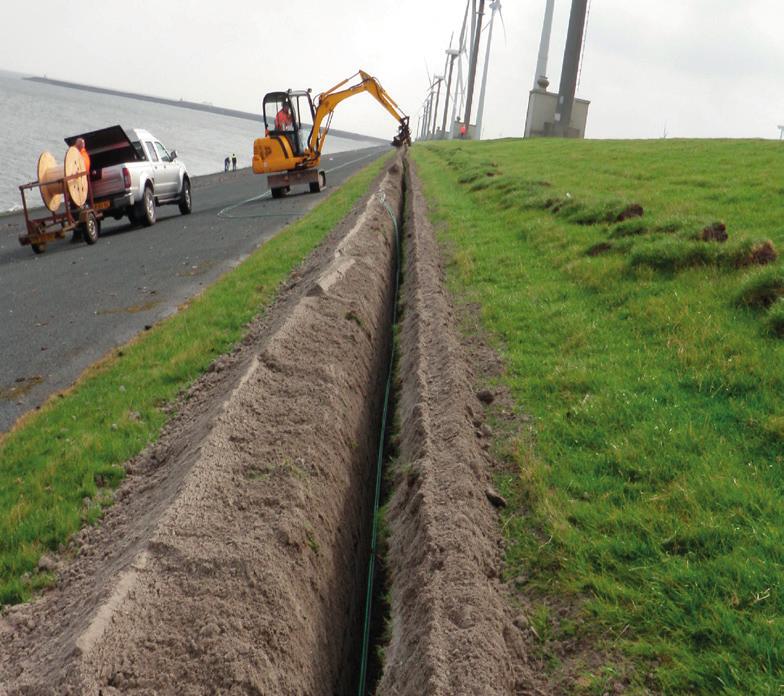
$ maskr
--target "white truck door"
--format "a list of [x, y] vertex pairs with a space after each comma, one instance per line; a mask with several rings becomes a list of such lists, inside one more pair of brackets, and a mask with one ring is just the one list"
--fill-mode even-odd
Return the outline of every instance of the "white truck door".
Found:
[[172, 197], [177, 194], [179, 185], [179, 168], [173, 165], [171, 158], [164, 146], [156, 140], [154, 144], [160, 160], [160, 165], [162, 168], [162, 180], [159, 187], [160, 195], [168, 197]]
[[152, 141], [145, 141], [144, 145], [148, 155], [148, 158], [151, 164], [152, 172], [154, 179], [155, 195], [163, 195], [162, 187], [165, 186], [164, 181], [164, 171], [162, 167], [163, 166]]

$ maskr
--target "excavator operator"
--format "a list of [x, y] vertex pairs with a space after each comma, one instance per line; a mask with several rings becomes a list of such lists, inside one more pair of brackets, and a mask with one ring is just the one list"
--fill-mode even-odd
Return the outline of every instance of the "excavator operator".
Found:
[[284, 102], [275, 117], [275, 130], [280, 131], [293, 130], [293, 120], [290, 109], [289, 104]]

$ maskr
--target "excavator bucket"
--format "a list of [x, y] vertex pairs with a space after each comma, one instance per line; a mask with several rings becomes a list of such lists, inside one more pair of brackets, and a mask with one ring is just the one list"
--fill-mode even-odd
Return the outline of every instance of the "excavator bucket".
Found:
[[400, 120], [400, 126], [397, 134], [393, 139], [391, 144], [395, 147], [401, 147], [405, 144], [411, 145], [411, 139], [408, 121], [409, 121], [408, 116]]

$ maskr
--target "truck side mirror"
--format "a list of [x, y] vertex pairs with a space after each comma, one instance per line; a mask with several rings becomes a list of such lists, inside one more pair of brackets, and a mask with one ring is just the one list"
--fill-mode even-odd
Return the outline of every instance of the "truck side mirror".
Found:
[[173, 161], [177, 158], [177, 152], [176, 150], [172, 150], [170, 154], [170, 158], [172, 162]]

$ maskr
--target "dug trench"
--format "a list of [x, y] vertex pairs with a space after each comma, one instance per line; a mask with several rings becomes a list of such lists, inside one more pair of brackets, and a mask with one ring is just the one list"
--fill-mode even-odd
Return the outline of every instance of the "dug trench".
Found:
[[221, 359], [184, 395], [178, 413], [156, 444], [126, 465], [128, 475], [100, 524], [82, 531], [58, 557], [47, 559], [48, 569], [57, 571], [57, 584], [29, 605], [11, 608], [0, 619], [0, 695], [23, 694], [355, 694], [358, 689], [379, 435], [392, 341], [398, 231], [404, 243], [397, 385], [397, 456], [388, 471], [386, 583], [376, 582], [376, 593], [390, 597], [386, 631], [376, 633], [372, 653], [383, 655], [368, 683], [368, 694], [494, 694], [537, 693], [499, 580], [502, 552], [496, 514], [489, 498], [489, 464], [475, 433], [482, 406], [474, 395], [441, 273], [439, 253], [416, 177], [400, 153], [346, 219], [289, 279], [272, 308], [252, 323], [242, 344]]

